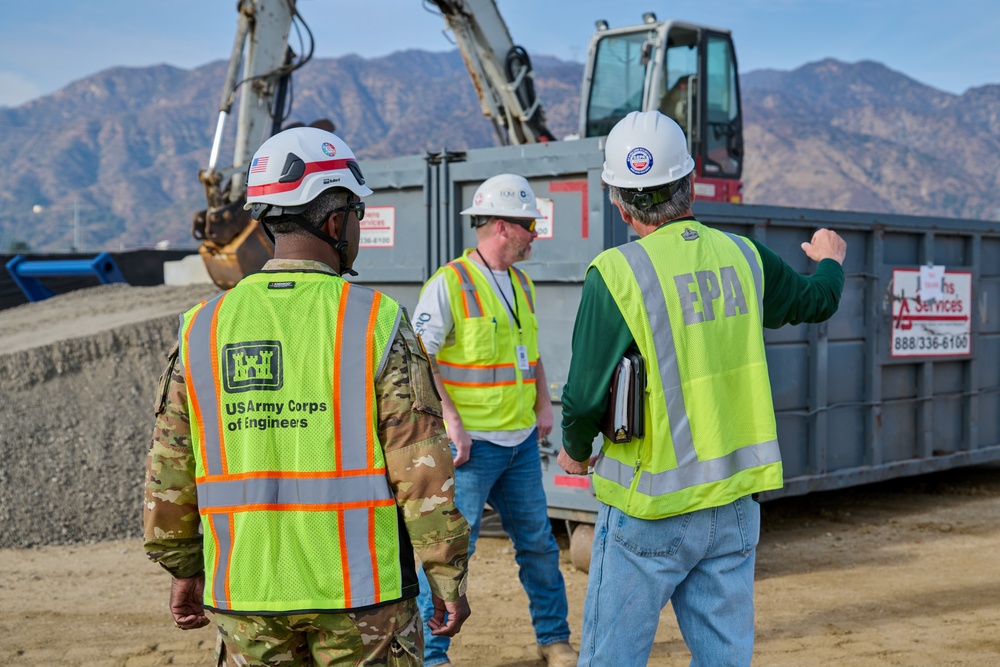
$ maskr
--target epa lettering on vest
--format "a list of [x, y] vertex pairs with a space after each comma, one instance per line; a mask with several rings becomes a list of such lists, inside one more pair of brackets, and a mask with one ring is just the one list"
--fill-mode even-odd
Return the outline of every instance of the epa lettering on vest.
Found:
[[715, 301], [722, 297], [725, 317], [749, 314], [743, 289], [734, 266], [725, 266], [717, 270], [706, 270], [673, 276], [684, 315], [685, 326], [715, 319]]

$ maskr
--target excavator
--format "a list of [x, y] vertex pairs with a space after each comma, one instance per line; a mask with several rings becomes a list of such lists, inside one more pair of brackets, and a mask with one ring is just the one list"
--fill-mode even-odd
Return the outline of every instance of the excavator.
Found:
[[[612, 29], [605, 20], [598, 20], [589, 47], [581, 91], [579, 131], [566, 139], [606, 136], [615, 123], [632, 111], [658, 110], [675, 119], [685, 131], [695, 162], [695, 194], [701, 199], [729, 202], [741, 202], [743, 149], [742, 118], [736, 58], [730, 31], [676, 20], [659, 21], [652, 12], [644, 14], [642, 24]], [[195, 214], [191, 234], [202, 243], [199, 249], [213, 282], [225, 289], [262, 265], [273, 254], [270, 241], [242, 207], [245, 197], [244, 176], [253, 153], [265, 139], [283, 128], [290, 111], [293, 72], [311, 59], [314, 45], [311, 32], [297, 10], [295, 0], [239, 0], [238, 25], [222, 95], [217, 124], [208, 166], [198, 173], [206, 192], [207, 208]], [[557, 141], [546, 125], [544, 108], [534, 89], [534, 74], [528, 52], [515, 44], [494, 0], [422, 0], [425, 6], [440, 13], [462, 55], [485, 116], [492, 122], [500, 145], [512, 145]], [[225, 128], [238, 91], [239, 97], [232, 161], [229, 166], [219, 166]], [[299, 55], [291, 49], [288, 39], [294, 26], [298, 35]], [[311, 124], [333, 131], [333, 123], [319, 119]]]
[[[705, 200], [740, 202], [743, 146], [738, 70], [730, 31], [675, 20], [659, 21], [654, 13], [646, 12], [642, 24], [611, 29], [605, 20], [598, 20], [590, 43], [580, 98], [581, 104], [577, 137], [606, 136], [619, 120], [632, 111], [658, 110], [676, 120], [685, 131], [692, 156], [696, 159], [696, 194]], [[454, 36], [471, 77], [485, 116], [492, 121], [501, 145], [551, 141], [555, 139], [545, 125], [544, 108], [534, 92], [533, 73], [529, 57], [523, 48], [514, 44], [494, 0], [424, 0], [436, 6]]]

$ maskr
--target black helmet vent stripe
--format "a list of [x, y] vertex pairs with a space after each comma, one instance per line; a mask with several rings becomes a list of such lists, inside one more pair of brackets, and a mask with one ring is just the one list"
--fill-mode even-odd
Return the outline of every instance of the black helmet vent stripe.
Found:
[[364, 185], [365, 181], [360, 167], [356, 161], [351, 160], [346, 164], [351, 171], [357, 181], [360, 185]]
[[280, 177], [277, 182], [282, 183], [296, 182], [302, 179], [305, 172], [305, 164], [303, 160], [293, 153], [289, 153], [287, 157]]

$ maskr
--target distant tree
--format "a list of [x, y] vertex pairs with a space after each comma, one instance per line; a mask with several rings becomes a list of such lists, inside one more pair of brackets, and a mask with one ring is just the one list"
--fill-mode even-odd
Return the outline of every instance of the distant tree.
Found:
[[30, 244], [24, 241], [20, 240], [13, 240], [8, 243], [8, 251], [12, 253], [24, 253], [31, 252], [32, 248]]

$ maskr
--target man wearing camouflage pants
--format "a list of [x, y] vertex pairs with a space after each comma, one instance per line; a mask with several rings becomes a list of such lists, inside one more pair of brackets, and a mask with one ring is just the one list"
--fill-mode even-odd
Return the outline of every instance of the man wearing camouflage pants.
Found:
[[470, 613], [465, 599], [469, 526], [454, 504], [454, 469], [428, 361], [399, 305], [383, 294], [343, 281], [357, 254], [364, 205], [359, 198], [370, 193], [350, 149], [338, 136], [315, 128], [294, 128], [275, 135], [258, 149], [248, 177], [248, 207], [275, 237], [275, 259], [227, 291], [184, 314], [179, 339], [161, 383], [155, 430], [148, 457], [145, 491], [145, 550], [172, 575], [170, 607], [177, 628], [192, 629], [208, 625], [205, 608], [214, 610], [219, 630], [217, 663], [231, 665], [422, 665], [424, 649], [414, 552], [421, 558], [437, 613], [429, 622], [432, 633], [453, 637]]

